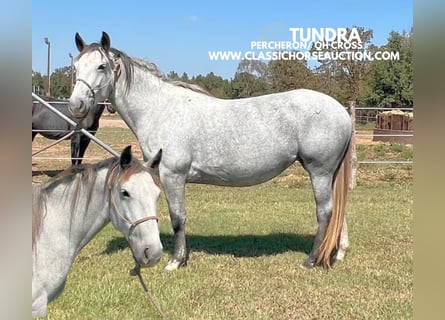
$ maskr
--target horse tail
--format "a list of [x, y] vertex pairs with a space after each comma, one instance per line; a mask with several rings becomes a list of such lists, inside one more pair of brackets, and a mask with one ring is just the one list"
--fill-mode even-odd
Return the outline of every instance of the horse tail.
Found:
[[351, 146], [350, 148], [351, 141], [349, 141], [342, 160], [336, 173], [333, 184], [333, 205], [332, 212], [324, 238], [319, 248], [316, 264], [320, 264], [329, 269], [331, 266], [331, 261], [332, 257], [339, 245], [340, 237], [344, 220], [345, 214], [347, 194], [349, 189], [349, 185], [351, 170], [350, 160], [351, 154]]

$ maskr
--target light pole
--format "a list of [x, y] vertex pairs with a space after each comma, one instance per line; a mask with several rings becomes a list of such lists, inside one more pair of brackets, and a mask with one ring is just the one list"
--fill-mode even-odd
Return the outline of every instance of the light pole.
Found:
[[69, 53], [70, 61], [71, 59], [70, 66], [70, 77], [71, 75], [70, 82], [70, 96], [71, 94], [73, 89], [74, 83], [74, 78], [73, 61], [73, 57], [71, 53]]
[[47, 60], [48, 58], [47, 65], [47, 90], [46, 94], [49, 98], [50, 96], [50, 84], [51, 86], [50, 78], [51, 60], [51, 44], [48, 38], [46, 37], [45, 36], [44, 40], [48, 47], [48, 51]]

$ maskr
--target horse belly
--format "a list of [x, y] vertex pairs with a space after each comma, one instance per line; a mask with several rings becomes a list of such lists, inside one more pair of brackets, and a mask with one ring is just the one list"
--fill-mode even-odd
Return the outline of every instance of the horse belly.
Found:
[[188, 175], [187, 182], [209, 184], [224, 186], [251, 186], [265, 182], [277, 176], [296, 161], [296, 155], [288, 155], [284, 157], [268, 157], [269, 161], [261, 157], [251, 157], [247, 159], [238, 159], [234, 161], [220, 161], [217, 163], [206, 162], [198, 163], [196, 162], [192, 163], [191, 168]]
[[[40, 134], [44, 137], [51, 140], [58, 140], [62, 138], [68, 134], [70, 132], [68, 131], [64, 129], [53, 129], [51, 130], [56, 130], [58, 131], [48, 132], [49, 131], [37, 132]], [[68, 140], [71, 138], [67, 138], [64, 140]], [[62, 131], [62, 130], [64, 130], [66, 131]]]

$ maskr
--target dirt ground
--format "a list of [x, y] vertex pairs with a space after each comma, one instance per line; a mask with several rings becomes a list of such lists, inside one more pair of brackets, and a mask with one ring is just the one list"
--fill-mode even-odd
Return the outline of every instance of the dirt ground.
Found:
[[113, 127], [122, 128], [126, 128], [127, 126], [123, 120], [118, 118], [115, 119], [111, 118], [101, 118], [100, 121], [100, 127]]

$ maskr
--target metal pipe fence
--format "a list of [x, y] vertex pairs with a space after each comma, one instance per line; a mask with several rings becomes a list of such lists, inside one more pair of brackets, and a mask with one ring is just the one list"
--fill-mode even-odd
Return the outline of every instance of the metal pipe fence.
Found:
[[[357, 164], [384, 164], [382, 165], [391, 164], [405, 164], [409, 165], [413, 164], [413, 160], [358, 160]], [[86, 135], [104, 149], [108, 152], [115, 156], [119, 156], [119, 153], [115, 151], [112, 147], [103, 142], [95, 136], [90, 133], [94, 131], [88, 131], [84, 129], [80, 129], [80, 131]], [[75, 122], [61, 113], [47, 102], [32, 92], [32, 97], [39, 102], [66, 121], [76, 127], [77, 125]], [[354, 137], [366, 137], [373, 136], [390, 137], [402, 137], [413, 136], [413, 134], [373, 134], [356, 132]], [[358, 107], [356, 109], [356, 120], [359, 124], [361, 122], [357, 120], [357, 111], [366, 110], [370, 110], [376, 113], [372, 119], [372, 122], [375, 122], [375, 117], [379, 112], [389, 110], [395, 110], [392, 108], [380, 108]], [[36, 160], [71, 160], [71, 157], [32, 157]], [[65, 132], [65, 130], [31, 130], [34, 132]], [[101, 160], [104, 158], [96, 157], [84, 157], [85, 160]], [[67, 103], [63, 101], [51, 101], [51, 104]], [[398, 108], [402, 110], [412, 111], [414, 108]]]
[[[77, 127], [77, 123], [59, 111], [43, 99], [34, 93], [32, 93], [32, 97], [41, 103], [51, 111], [75, 127]], [[95, 142], [104, 149], [113, 155], [117, 157], [119, 156], [119, 153], [103, 142], [85, 129], [80, 127], [79, 131]]]

